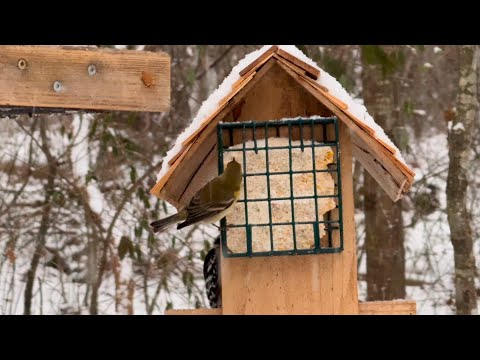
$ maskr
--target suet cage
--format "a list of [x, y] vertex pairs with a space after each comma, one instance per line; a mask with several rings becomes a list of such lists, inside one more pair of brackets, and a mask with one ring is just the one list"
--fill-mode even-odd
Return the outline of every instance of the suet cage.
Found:
[[323, 253], [337, 253], [343, 251], [342, 202], [340, 166], [340, 150], [338, 121], [336, 117], [312, 117], [307, 118], [284, 119], [279, 121], [222, 123], [217, 124], [218, 172], [222, 173], [227, 163], [234, 157], [242, 166], [243, 174], [242, 193], [233, 210], [227, 217], [221, 220], [221, 240], [224, 257], [231, 257], [316, 254]]

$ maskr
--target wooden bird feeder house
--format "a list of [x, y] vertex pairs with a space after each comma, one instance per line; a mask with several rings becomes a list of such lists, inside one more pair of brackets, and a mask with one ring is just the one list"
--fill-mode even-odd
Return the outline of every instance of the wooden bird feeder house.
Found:
[[247, 56], [232, 72], [201, 109], [185, 134], [180, 136], [175, 147], [167, 156], [152, 194], [171, 203], [179, 209], [186, 205], [194, 194], [223, 169], [233, 156], [241, 163], [243, 172], [242, 194], [231, 213], [221, 221], [221, 253], [222, 309], [170, 310], [168, 314], [414, 314], [416, 307], [413, 301], [359, 302], [358, 297], [352, 173], [352, 156], [356, 157], [393, 201], [399, 200], [411, 187], [415, 175], [405, 163], [398, 150], [360, 104], [356, 104], [332, 77], [321, 70], [293, 46], [274, 46], [263, 48]]

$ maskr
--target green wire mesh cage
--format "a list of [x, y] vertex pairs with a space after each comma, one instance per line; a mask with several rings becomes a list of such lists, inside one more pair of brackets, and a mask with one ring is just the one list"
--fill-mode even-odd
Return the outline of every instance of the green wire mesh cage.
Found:
[[223, 173], [225, 166], [233, 157], [242, 164], [243, 176], [242, 193], [233, 210], [227, 217], [221, 220], [221, 240], [224, 257], [232, 257], [335, 253], [343, 251], [342, 203], [340, 167], [340, 151], [338, 121], [336, 117], [311, 117], [262, 122], [221, 123], [217, 125], [218, 163], [219, 174]]

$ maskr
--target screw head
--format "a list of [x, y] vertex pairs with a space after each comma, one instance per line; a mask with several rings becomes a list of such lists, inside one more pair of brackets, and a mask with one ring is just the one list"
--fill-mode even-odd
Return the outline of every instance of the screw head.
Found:
[[96, 66], [92, 64], [90, 65], [89, 65], [87, 69], [88, 71], [89, 76], [92, 76], [96, 74]]
[[53, 87], [54, 91], [58, 92], [62, 90], [62, 85], [60, 81], [56, 81], [53, 83]]
[[22, 70], [26, 69], [27, 65], [27, 64], [26, 60], [22, 58], [23, 59], [19, 59], [17, 64], [18, 68]]

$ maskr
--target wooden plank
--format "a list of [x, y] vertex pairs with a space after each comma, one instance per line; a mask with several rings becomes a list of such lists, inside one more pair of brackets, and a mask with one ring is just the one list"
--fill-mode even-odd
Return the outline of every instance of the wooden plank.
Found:
[[244, 80], [253, 75], [272, 57], [270, 56], [269, 56], [267, 57], [261, 61], [254, 67], [244, 75], [240, 77], [240, 79], [235, 82], [232, 86], [232, 89], [236, 89], [237, 87], [245, 85], [243, 83]]
[[141, 51], [87, 48], [66, 48], [51, 46], [0, 46], [0, 106], [14, 106], [102, 110], [163, 112], [170, 109], [170, 59], [169, 54]]
[[[156, 190], [154, 195], [171, 203], [178, 208], [186, 204], [179, 202], [180, 198], [189, 182], [192, 175], [198, 168], [198, 164], [203, 161], [208, 154], [211, 148], [207, 146], [206, 141], [211, 136], [216, 137], [216, 127], [219, 121], [220, 121], [231, 112], [258, 83], [269, 71], [276, 63], [276, 59], [270, 59], [258, 72], [255, 77], [232, 98], [225, 106], [208, 124], [192, 144], [192, 147], [186, 151], [182, 161], [178, 160], [175, 164], [182, 162], [181, 168], [177, 172], [175, 168], [169, 175], [168, 181], [163, 183], [164, 189], [156, 186]], [[216, 172], [216, 169], [211, 170]]]
[[320, 84], [314, 79], [310, 78], [312, 77], [307, 76], [306, 71], [293, 63], [288, 61], [284, 58], [276, 54], [273, 56], [279, 61], [290, 68], [298, 74], [304, 77], [311, 84], [315, 87], [316, 87], [326, 92], [329, 92], [328, 88]]
[[[333, 263], [332, 270], [334, 284], [333, 303], [333, 314], [358, 314], [358, 293], [357, 257], [355, 231], [354, 210], [353, 182], [352, 167], [352, 144], [350, 134], [346, 125], [340, 122], [339, 127], [340, 158], [341, 162], [340, 171], [341, 180], [342, 204], [343, 238], [344, 248], [343, 252], [336, 254], [332, 254]], [[333, 246], [340, 244], [340, 234], [336, 230], [333, 235]]]
[[213, 113], [204, 120], [198, 128], [197, 130], [196, 130], [185, 140], [182, 143], [183, 146], [186, 146], [192, 143], [199, 135], [208, 125], [212, 119], [213, 119], [222, 111], [223, 107], [219, 106]]
[[291, 62], [280, 56], [276, 54], [274, 54], [274, 57], [280, 62], [289, 67], [294, 71], [298, 73], [299, 75], [306, 76], [306, 71]]
[[165, 315], [222, 315], [222, 310], [221, 308], [209, 309], [205, 308], [202, 308], [198, 309], [189, 309], [173, 310], [175, 309], [167, 310], [165, 311]]
[[398, 184], [391, 175], [368, 151], [368, 149], [361, 148], [354, 144], [353, 146], [355, 157], [362, 165], [372, 176], [376, 181], [389, 196], [395, 202], [404, 196], [403, 195], [402, 190], [406, 181], [404, 178], [404, 183]]
[[375, 135], [375, 139], [383, 146], [392, 154], [395, 154], [397, 150], [396, 149], [392, 147], [383, 140], [376, 136]]
[[[283, 66], [284, 70], [298, 82], [302, 86], [326, 106], [347, 125], [354, 135], [353, 138], [354, 143], [358, 137], [366, 145], [360, 146], [364, 148], [368, 148], [370, 152], [392, 176], [398, 184], [403, 184], [406, 177], [407, 183], [406, 188], [408, 189], [413, 182], [413, 177], [401, 166], [399, 166], [399, 161], [389, 152], [374, 138], [373, 138], [359, 127], [358, 124], [337, 107], [329, 98], [325, 97], [323, 93], [319, 91], [292, 71], [287, 67]], [[395, 201], [396, 197], [391, 199]]]
[[274, 52], [278, 50], [278, 46], [274, 45], [267, 50], [248, 66], [239, 72], [240, 76], [247, 74], [247, 73], [265, 60], [270, 58], [273, 54]]
[[314, 80], [308, 77], [305, 77], [306, 80], [312, 85], [320, 90], [324, 91], [325, 92], [329, 92], [329, 89], [326, 87], [320, 84]]
[[[416, 301], [398, 300], [392, 301], [380, 301], [362, 302], [358, 303], [358, 315], [416, 315]], [[222, 308], [212, 309], [204, 309], [172, 310], [167, 310], [164, 315], [222, 315]]]
[[160, 192], [163, 187], [180, 163], [183, 158], [187, 155], [189, 148], [194, 144], [190, 144], [185, 151], [181, 154], [176, 163], [174, 163], [173, 167], [172, 165], [166, 173], [156, 184], [151, 190], [150, 193], [156, 196], [158, 196]]
[[416, 174], [415, 173], [414, 171], [410, 169], [407, 165], [400, 161], [398, 158], [394, 157], [393, 159], [398, 165], [399, 166], [404, 170], [404, 172], [408, 173], [412, 179], [414, 178]]
[[305, 70], [306, 74], [310, 77], [316, 80], [320, 75], [320, 70], [306, 63], [285, 51], [279, 48], [276, 52], [278, 55], [284, 58], [299, 67]]
[[245, 86], [253, 79], [256, 73], [253, 73], [250, 77], [246, 78], [242, 85], [238, 87], [232, 91], [225, 97], [219, 102], [217, 110], [205, 119], [196, 131], [191, 134], [187, 139], [182, 142], [182, 145], [187, 145], [193, 141], [208, 125], [212, 119], [214, 119], [231, 99]]
[[[409, 182], [414, 179], [409, 178], [408, 174], [405, 174], [400, 167], [396, 166], [396, 164], [393, 160], [394, 156], [388, 152], [374, 140], [358, 136], [358, 134], [352, 131], [352, 137], [353, 143], [358, 147], [367, 150], [371, 153], [392, 176], [399, 186], [403, 183], [404, 177]], [[378, 156], [372, 153], [372, 146], [374, 146], [377, 145], [377, 152], [384, 154], [389, 161], [381, 162]], [[366, 141], [370, 140], [371, 144]], [[353, 154], [356, 156], [356, 153]]]
[[219, 103], [219, 107], [223, 107], [230, 99], [238, 93], [238, 91], [250, 81], [251, 81], [254, 76], [255, 76], [256, 72], [253, 72], [253, 73], [244, 79], [244, 81], [235, 88], [233, 88], [233, 91], [222, 99]]
[[218, 152], [216, 144], [217, 142], [216, 134], [212, 134], [206, 142], [211, 149], [204, 161], [200, 163], [197, 169], [193, 174], [191, 178], [183, 192], [180, 198], [179, 203], [186, 204], [190, 201], [194, 194], [213, 178], [218, 175]]
[[247, 74], [244, 76], [240, 76], [240, 77], [237, 81], [236, 80], [232, 86], [232, 90], [233, 90], [239, 86], [246, 78], [255, 72], [255, 71], [256, 70], [252, 69], [251, 73]]
[[416, 301], [398, 300], [392, 301], [381, 301], [363, 302], [359, 303], [359, 314], [362, 315], [416, 315]]
[[[347, 104], [336, 97], [332, 95], [328, 92], [325, 92], [322, 90], [319, 91], [323, 91], [323, 95], [328, 98], [341, 109], [344, 110], [344, 111], [348, 109], [348, 105]], [[374, 132], [373, 129], [372, 131]]]
[[187, 150], [188, 146], [183, 146], [181, 150], [171, 159], [168, 162], [169, 165], [172, 166], [184, 152], [185, 151]]

